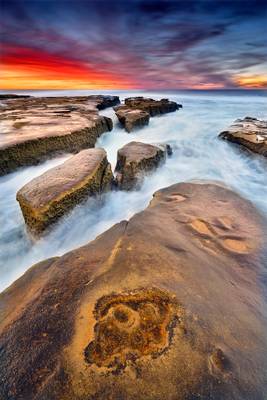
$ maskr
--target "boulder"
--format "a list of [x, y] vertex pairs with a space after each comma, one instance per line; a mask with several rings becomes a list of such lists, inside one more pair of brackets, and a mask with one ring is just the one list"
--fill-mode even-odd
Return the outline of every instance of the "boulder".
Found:
[[225, 187], [201, 182], [177, 184], [156, 193], [148, 208], [126, 221], [119, 223], [87, 245], [60, 257], [44, 261], [33, 267], [0, 295], [0, 398], [7, 400], [23, 399], [32, 400], [119, 400], [162, 400], [208, 399], [213, 400], [264, 400], [266, 396], [267, 353], [266, 320], [266, 305], [261, 280], [266, 267], [266, 234], [266, 223], [249, 202]]
[[108, 163], [105, 150], [97, 148], [84, 150], [69, 159], [62, 164], [51, 169], [29, 182], [18, 191], [17, 196], [24, 218], [26, 224], [32, 234], [39, 234], [54, 222], [80, 202], [88, 197], [102, 192], [110, 187], [113, 179], [110, 163]]
[[145, 111], [138, 109], [133, 109], [128, 107], [124, 105], [113, 108], [119, 121], [123, 126], [128, 133], [129, 133], [135, 129], [138, 128], [148, 125], [150, 117], [149, 113]]
[[167, 146], [158, 146], [134, 141], [127, 144], [118, 150], [117, 157], [117, 163], [115, 168], [116, 176], [116, 183], [119, 188], [123, 190], [129, 190], [136, 186], [138, 183], [140, 184], [145, 173], [154, 169], [161, 163], [165, 160], [167, 151]]
[[254, 153], [257, 153], [266, 157], [267, 157], [267, 121], [259, 120], [255, 118], [247, 117], [243, 119], [237, 119], [227, 130], [220, 133], [219, 137], [242, 146], [244, 148]]
[[96, 140], [102, 133], [112, 130], [112, 119], [98, 115], [98, 109], [107, 106], [115, 104], [119, 100], [117, 96], [84, 96], [82, 97], [50, 97], [42, 98], [32, 97], [20, 99], [8, 100], [1, 106], [0, 115], [0, 127], [1, 131], [0, 146], [0, 175], [3, 175], [23, 166], [36, 164], [45, 159], [53, 156], [57, 153], [70, 152], [76, 153], [82, 149], [94, 147]]
[[183, 106], [167, 99], [156, 100], [148, 98], [140, 97], [134, 97], [125, 99], [125, 104], [114, 108], [116, 116], [117, 116], [120, 123], [124, 126], [125, 130], [129, 133], [135, 128], [139, 128], [148, 124], [149, 122], [150, 116], [154, 117], [153, 116], [166, 113], [175, 111]]
[[143, 110], [149, 113], [151, 117], [158, 115], [176, 111], [177, 110], [183, 106], [173, 101], [169, 101], [168, 99], [155, 100], [150, 98], [146, 98], [139, 96], [141, 97], [137, 97], [127, 98], [125, 100], [125, 104], [126, 106], [131, 108]]

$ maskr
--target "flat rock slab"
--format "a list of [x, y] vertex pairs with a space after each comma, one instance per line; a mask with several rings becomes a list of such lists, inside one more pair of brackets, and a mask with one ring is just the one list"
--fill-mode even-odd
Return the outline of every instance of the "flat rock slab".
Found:
[[183, 106], [167, 99], [156, 100], [148, 98], [140, 97], [134, 97], [132, 98], [125, 98], [125, 104], [114, 108], [117, 117], [119, 121], [124, 127], [128, 133], [137, 128], [147, 125], [149, 122], [150, 116], [154, 116], [176, 111]]
[[227, 130], [220, 133], [219, 137], [225, 140], [238, 144], [251, 151], [267, 157], [267, 121], [259, 120], [255, 118], [247, 117], [243, 119], [237, 119]]
[[53, 400], [110, 399], [183, 400], [187, 399], [240, 400], [265, 400], [267, 367], [266, 306], [260, 280], [266, 266], [266, 230], [265, 222], [250, 203], [228, 189], [215, 184], [179, 183], [156, 193], [148, 208], [127, 221], [119, 223], [89, 244], [58, 258], [47, 260], [35, 266], [0, 295], [0, 397], [5, 400], [18, 399]]
[[22, 166], [31, 165], [35, 164], [58, 153], [67, 152], [77, 152], [84, 148], [94, 147], [97, 138], [104, 132], [112, 130], [112, 119], [97, 114], [99, 109], [117, 104], [120, 99], [116, 96], [85, 96], [81, 97], [52, 97], [40, 98], [34, 97], [6, 100], [1, 107], [0, 114], [0, 175], [4, 175]]
[[123, 190], [129, 190], [140, 184], [145, 173], [154, 169], [165, 160], [167, 152], [167, 147], [148, 144], [133, 141], [127, 144], [117, 151], [117, 163], [115, 168], [116, 176], [116, 182], [118, 187]]
[[110, 187], [113, 179], [110, 163], [108, 163], [105, 150], [99, 148], [84, 150], [69, 159], [62, 164], [49, 170], [28, 183], [17, 192], [17, 199], [19, 203], [27, 226], [32, 233], [39, 234], [54, 222], [80, 202], [87, 198], [90, 195], [94, 195], [102, 192]]

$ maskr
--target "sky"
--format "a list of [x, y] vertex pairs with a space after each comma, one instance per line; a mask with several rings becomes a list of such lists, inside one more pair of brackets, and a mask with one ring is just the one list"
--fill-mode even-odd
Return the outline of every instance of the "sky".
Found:
[[0, 89], [196, 89], [267, 89], [267, 0], [111, 0], [0, 0]]

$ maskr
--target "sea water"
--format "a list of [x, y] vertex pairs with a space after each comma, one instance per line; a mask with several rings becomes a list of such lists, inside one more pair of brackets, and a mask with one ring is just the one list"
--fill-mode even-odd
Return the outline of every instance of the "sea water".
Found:
[[[63, 162], [71, 155], [66, 154], [35, 166], [24, 168], [0, 178], [0, 291], [8, 286], [21, 275], [33, 264], [44, 259], [62, 254], [77, 247], [85, 244], [110, 227], [121, 220], [128, 219], [134, 214], [144, 209], [148, 204], [156, 190], [179, 182], [203, 179], [220, 181], [229, 186], [253, 203], [261, 213], [267, 215], [267, 160], [260, 156], [249, 155], [231, 143], [218, 139], [218, 134], [229, 126], [236, 119], [249, 116], [267, 120], [267, 93], [263, 91], [182, 92], [172, 91], [168, 92], [112, 91], [98, 93], [119, 95], [122, 101], [126, 97], [139, 95], [152, 97], [156, 99], [165, 97], [183, 104], [183, 108], [176, 112], [151, 118], [149, 125], [130, 134], [126, 133], [117, 122], [113, 109], [106, 109], [100, 114], [112, 117], [114, 124], [113, 131], [103, 134], [95, 146], [104, 148], [114, 169], [116, 162], [117, 150], [127, 143], [134, 140], [146, 143], [169, 143], [173, 149], [173, 155], [153, 173], [147, 175], [140, 189], [128, 192], [114, 191], [97, 198], [90, 198], [84, 203], [78, 206], [54, 225], [50, 233], [34, 243], [28, 236], [16, 196], [16, 192], [25, 184], [50, 168]], [[90, 91], [41, 91], [27, 93], [39, 96], [97, 94]]]

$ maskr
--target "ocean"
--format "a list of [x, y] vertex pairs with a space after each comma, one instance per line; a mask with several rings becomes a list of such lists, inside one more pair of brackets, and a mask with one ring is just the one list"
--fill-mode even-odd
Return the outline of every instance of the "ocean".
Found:
[[117, 94], [122, 100], [127, 97], [140, 95], [155, 98], [165, 97], [183, 104], [183, 108], [176, 112], [157, 117], [151, 118], [148, 126], [129, 134], [120, 127], [112, 109], [101, 110], [102, 115], [112, 117], [114, 124], [114, 131], [103, 134], [95, 146], [105, 148], [110, 162], [115, 168], [117, 150], [127, 143], [134, 140], [146, 143], [169, 143], [173, 149], [173, 155], [153, 173], [147, 175], [140, 189], [129, 192], [112, 191], [96, 199], [90, 199], [77, 207], [54, 226], [51, 232], [35, 243], [28, 237], [22, 215], [16, 199], [16, 192], [27, 182], [71, 156], [66, 154], [47, 161], [37, 166], [27, 167], [0, 178], [0, 291], [4, 289], [25, 272], [31, 265], [44, 259], [62, 254], [87, 243], [119, 221], [130, 218], [134, 214], [144, 209], [148, 204], [156, 190], [179, 182], [198, 180], [220, 181], [251, 201], [263, 215], [267, 215], [267, 160], [260, 156], [249, 155], [232, 144], [218, 139], [218, 134], [229, 126], [236, 119], [249, 116], [267, 120], [267, 91], [166, 91], [162, 92], [130, 91], [55, 91], [12, 91], [12, 93], [26, 93], [38, 96], [102, 94]]

